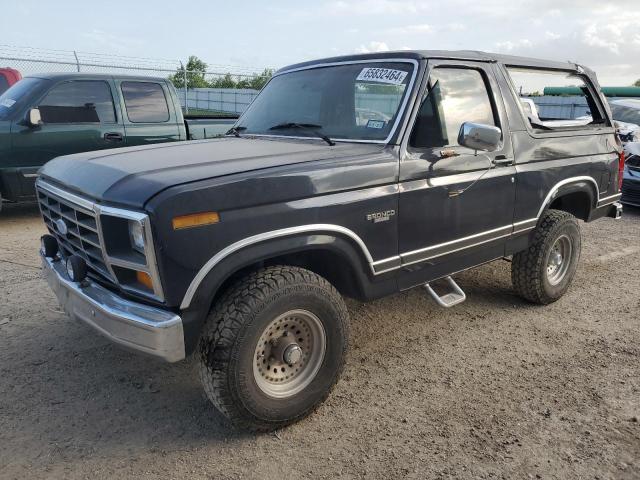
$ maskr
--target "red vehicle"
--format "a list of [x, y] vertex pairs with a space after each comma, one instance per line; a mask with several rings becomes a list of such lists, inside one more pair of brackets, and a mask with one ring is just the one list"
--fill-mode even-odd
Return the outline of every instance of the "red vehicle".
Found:
[[1, 94], [14, 84], [21, 80], [22, 76], [19, 71], [11, 68], [0, 68], [0, 94]]

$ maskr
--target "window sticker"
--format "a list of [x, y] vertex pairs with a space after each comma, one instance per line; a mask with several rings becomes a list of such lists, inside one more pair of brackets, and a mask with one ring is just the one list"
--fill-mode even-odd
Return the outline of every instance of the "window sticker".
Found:
[[364, 68], [357, 77], [356, 81], [363, 81], [398, 85], [402, 84], [408, 73], [407, 71], [383, 68]]
[[369, 120], [366, 125], [367, 128], [380, 129], [384, 128], [385, 124], [385, 122], [381, 120]]
[[17, 102], [14, 100], [9, 98], [4, 100], [0, 103], [1, 107], [2, 106], [9, 108], [10, 108]]

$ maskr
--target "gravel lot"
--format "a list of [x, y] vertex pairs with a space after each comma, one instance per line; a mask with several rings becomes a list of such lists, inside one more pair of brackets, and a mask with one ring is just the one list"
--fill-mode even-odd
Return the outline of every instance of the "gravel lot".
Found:
[[39, 273], [38, 238], [44, 230], [34, 206], [5, 208], [0, 217], [0, 478], [261, 478], [558, 478], [640, 478], [640, 210], [627, 208], [621, 222], [606, 219], [583, 226], [583, 254], [577, 278], [565, 298], [548, 307], [536, 307], [521, 301], [511, 290], [508, 262], [497, 262], [457, 276], [469, 299], [451, 310], [442, 310], [419, 289], [368, 304], [349, 302], [352, 324], [351, 352], [344, 376], [328, 400], [309, 418], [276, 434], [252, 435], [234, 432], [206, 401], [191, 361], [168, 365], [118, 349], [86, 327], [64, 316]]

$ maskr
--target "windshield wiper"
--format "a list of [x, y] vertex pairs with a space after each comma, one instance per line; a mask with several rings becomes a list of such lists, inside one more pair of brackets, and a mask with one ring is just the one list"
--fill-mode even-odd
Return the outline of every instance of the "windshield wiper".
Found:
[[241, 126], [234, 126], [225, 133], [225, 135], [229, 135], [232, 134], [237, 137], [240, 137], [240, 132], [246, 130], [247, 127]]
[[319, 138], [323, 140], [331, 146], [335, 146], [335, 142], [326, 135], [318, 131], [317, 129], [322, 129], [321, 125], [305, 123], [285, 122], [273, 126], [268, 129], [270, 130], [293, 129], [299, 129], [306, 130], [314, 134]]

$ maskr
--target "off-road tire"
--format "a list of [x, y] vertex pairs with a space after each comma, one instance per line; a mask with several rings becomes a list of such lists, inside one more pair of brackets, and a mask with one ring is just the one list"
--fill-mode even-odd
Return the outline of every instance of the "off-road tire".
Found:
[[[210, 312], [198, 346], [198, 358], [199, 374], [207, 396], [217, 409], [230, 420], [233, 425], [243, 430], [262, 431], [274, 430], [295, 422], [310, 414], [326, 398], [337, 381], [343, 368], [348, 347], [349, 321], [347, 308], [341, 296], [328, 281], [312, 272], [302, 268], [286, 266], [274, 266], [261, 269], [241, 279], [224, 294]], [[276, 316], [293, 309], [304, 309], [316, 315], [321, 322], [326, 334], [326, 347], [320, 368], [310, 384], [298, 393], [286, 398], [276, 398], [266, 395], [258, 386], [254, 377], [253, 368], [256, 345], [266, 327]]]
[[[533, 237], [532, 243], [526, 250], [516, 253], [513, 257], [511, 265], [511, 274], [513, 286], [518, 294], [530, 302], [546, 305], [559, 299], [568, 289], [576, 272], [581, 250], [581, 240], [579, 224], [574, 216], [567, 212], [556, 210], [547, 210], [541, 218], [536, 228], [532, 233]], [[555, 285], [550, 284], [547, 274], [547, 263], [551, 250], [557, 239], [564, 235], [568, 236], [572, 247], [569, 266], [561, 281]]]

